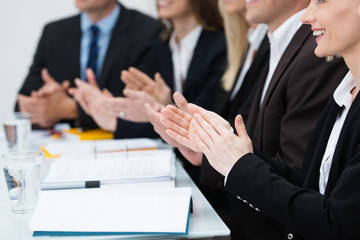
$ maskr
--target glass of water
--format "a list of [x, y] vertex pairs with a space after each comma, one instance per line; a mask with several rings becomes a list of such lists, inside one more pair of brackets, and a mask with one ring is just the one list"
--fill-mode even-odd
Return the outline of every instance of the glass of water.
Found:
[[31, 132], [31, 114], [24, 112], [16, 112], [8, 114], [2, 116], [2, 121], [7, 142], [8, 143], [9, 151], [23, 151], [27, 149], [28, 145], [28, 139]]
[[6, 154], [2, 155], [1, 157], [4, 162], [4, 167], [3, 169], [8, 189], [9, 196], [13, 213], [27, 213], [32, 212], [35, 210], [38, 200], [40, 189], [40, 177], [42, 158], [42, 154], [39, 152], [13, 152]]

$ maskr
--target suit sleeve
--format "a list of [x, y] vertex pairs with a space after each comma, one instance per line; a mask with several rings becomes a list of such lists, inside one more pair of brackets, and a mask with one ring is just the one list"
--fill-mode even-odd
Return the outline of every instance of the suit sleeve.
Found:
[[308, 239], [357, 239], [360, 233], [360, 229], [354, 225], [360, 213], [359, 203], [360, 201], [360, 185], [358, 184], [360, 171], [360, 149], [358, 147], [356, 152], [350, 160], [350, 164], [344, 170], [332, 192], [329, 196], [323, 195], [316, 191], [298, 186], [291, 183], [284, 178], [276, 174], [270, 165], [254, 154], [248, 154], [239, 159], [228, 175], [226, 186], [227, 190], [245, 200], [254, 207], [258, 209], [262, 212]]
[[[32, 64], [29, 70], [29, 72], [19, 91], [20, 94], [23, 94], [29, 96], [33, 90], [37, 90], [43, 86], [43, 81], [41, 77], [41, 69], [45, 67], [46, 67], [45, 61], [46, 55], [45, 57], [46, 52], [47, 32], [48, 26], [45, 26], [37, 47], [33, 60]], [[15, 110], [15, 111], [19, 111], [18, 101], [17, 103], [16, 101]]]

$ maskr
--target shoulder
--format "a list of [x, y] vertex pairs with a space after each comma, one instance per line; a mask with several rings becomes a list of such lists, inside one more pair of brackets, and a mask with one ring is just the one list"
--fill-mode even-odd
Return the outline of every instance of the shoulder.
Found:
[[216, 42], [224, 44], [226, 44], [226, 40], [224, 31], [220, 30], [216, 31], [210, 31], [203, 29], [199, 39], [199, 41], [202, 40], [208, 42]]
[[212, 50], [207, 52], [226, 52], [226, 40], [225, 35], [223, 31], [213, 31], [203, 30], [198, 41], [197, 47], [199, 47], [203, 48], [207, 50]]
[[122, 15], [126, 21], [129, 21], [129, 24], [139, 27], [140, 27], [143, 29], [150, 27], [151, 28], [159, 28], [159, 22], [155, 19], [151, 17], [136, 10], [126, 8], [126, 7], [120, 4], [121, 8], [120, 16]]
[[58, 31], [65, 30], [69, 29], [80, 28], [80, 14], [73, 16], [50, 22], [49, 23], [45, 25], [44, 29], [47, 31]]

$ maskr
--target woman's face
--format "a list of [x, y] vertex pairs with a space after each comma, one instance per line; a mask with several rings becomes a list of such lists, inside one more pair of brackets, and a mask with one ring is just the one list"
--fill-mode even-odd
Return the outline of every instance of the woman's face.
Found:
[[349, 53], [355, 52], [360, 53], [360, 0], [311, 0], [309, 7], [303, 15], [301, 20], [307, 24], [311, 24], [313, 33], [316, 38], [317, 46], [315, 50], [315, 54], [320, 57], [339, 55], [344, 56]]
[[245, 6], [245, 4], [246, 0], [222, 0], [224, 4], [224, 8], [227, 13], [244, 13], [246, 9]]
[[190, 0], [157, 0], [157, 4], [158, 12], [160, 18], [166, 18], [171, 19], [182, 18], [188, 16], [192, 14], [189, 3], [187, 2]]

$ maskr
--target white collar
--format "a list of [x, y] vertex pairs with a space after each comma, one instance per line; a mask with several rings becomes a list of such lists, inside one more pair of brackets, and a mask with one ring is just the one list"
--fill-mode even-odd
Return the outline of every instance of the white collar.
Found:
[[344, 106], [349, 109], [351, 105], [352, 101], [352, 96], [351, 91], [356, 85], [355, 81], [350, 71], [347, 74], [336, 89], [333, 95], [333, 97], [335, 101], [340, 107]]
[[248, 39], [249, 42], [251, 46], [253, 46], [257, 49], [258, 49], [265, 35], [268, 30], [268, 28], [266, 24], [259, 24], [255, 29], [251, 28], [249, 30], [247, 35]]
[[289, 18], [282, 24], [272, 33], [268, 34], [272, 54], [276, 54], [280, 56], [282, 55], [285, 50], [295, 34], [301, 26], [302, 24], [301, 19], [300, 19], [304, 12], [305, 12], [305, 8]]

